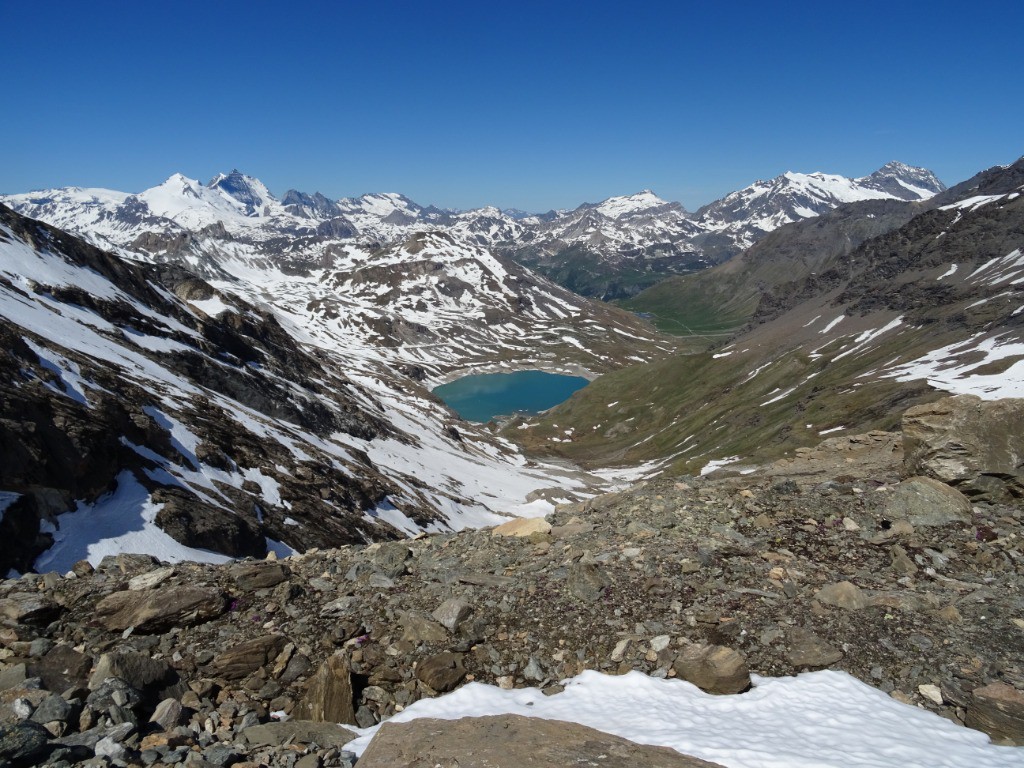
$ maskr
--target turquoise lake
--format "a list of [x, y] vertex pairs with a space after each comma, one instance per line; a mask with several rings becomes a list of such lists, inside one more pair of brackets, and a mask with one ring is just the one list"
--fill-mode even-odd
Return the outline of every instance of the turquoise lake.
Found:
[[479, 374], [466, 376], [455, 381], [437, 387], [432, 391], [467, 421], [485, 422], [497, 416], [508, 415], [518, 412], [537, 413], [557, 405], [588, 383], [586, 378], [532, 370], [509, 373]]

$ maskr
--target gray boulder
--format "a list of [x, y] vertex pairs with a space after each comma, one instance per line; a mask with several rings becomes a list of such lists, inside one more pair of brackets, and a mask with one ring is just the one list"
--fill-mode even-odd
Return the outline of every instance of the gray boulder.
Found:
[[914, 526], [940, 526], [955, 523], [970, 523], [972, 519], [972, 506], [969, 500], [957, 489], [929, 477], [912, 477], [900, 483], [893, 489], [885, 509], [885, 514], [892, 520], [906, 520]]

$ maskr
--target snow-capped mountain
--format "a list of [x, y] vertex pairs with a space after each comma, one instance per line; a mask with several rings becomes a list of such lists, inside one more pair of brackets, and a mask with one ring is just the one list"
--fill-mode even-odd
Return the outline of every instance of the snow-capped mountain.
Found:
[[512, 241], [494, 243], [506, 254], [580, 293], [610, 299], [632, 295], [670, 275], [687, 272], [719, 263], [747, 248], [768, 233], [788, 223], [821, 214], [847, 202], [877, 199], [924, 200], [946, 188], [930, 171], [894, 162], [859, 180], [821, 173], [803, 174], [788, 172], [770, 181], [760, 181], [690, 214], [679, 204], [665, 201], [649, 190], [585, 205], [546, 220], [524, 219], [525, 231]]
[[[634, 462], [675, 459], [674, 472], [697, 472], [712, 460], [775, 456], [817, 443], [822, 435], [849, 430], [891, 429], [907, 407], [951, 394], [975, 394], [987, 400], [1024, 395], [1024, 157], [1012, 166], [993, 168], [924, 202], [882, 199], [849, 204], [826, 215], [782, 227], [729, 263], [666, 285], [682, 304], [705, 301], [699, 311], [713, 328], [722, 316], [740, 316], [734, 335], [725, 332], [714, 350], [634, 367], [601, 378], [576, 398], [515, 429], [517, 439], [570, 460], [599, 461], [627, 456]], [[550, 443], [567, 429], [573, 429], [574, 441]], [[850, 190], [841, 180], [830, 188]], [[728, 304], [737, 295], [745, 307]]]
[[807, 174], [788, 172], [768, 181], [760, 181], [699, 209], [692, 219], [706, 234], [696, 237], [696, 242], [703, 245], [714, 261], [720, 261], [749, 247], [766, 234], [788, 223], [817, 216], [843, 204], [874, 199], [925, 200], [944, 190], [945, 186], [928, 170], [891, 162], [870, 175], [855, 179], [824, 173]]
[[6, 202], [29, 216], [57, 222], [95, 244], [138, 261], [177, 264], [210, 281], [216, 288], [269, 308], [322, 347], [360, 352], [388, 364], [420, 366], [432, 378], [501, 358], [512, 367], [539, 360], [599, 372], [660, 354], [669, 347], [643, 322], [628, 313], [588, 301], [487, 250], [491, 243], [521, 238], [526, 225], [490, 207], [460, 214], [425, 208], [400, 195], [382, 194], [335, 201], [290, 190], [280, 202], [258, 180], [235, 171], [203, 184], [180, 175], [134, 196], [101, 190], [60, 190], [7, 197]]
[[[564, 368], [572, 362], [598, 370], [645, 346], [634, 334], [641, 326], [624, 312], [591, 313], [586, 301], [444, 234], [423, 235], [369, 263], [360, 252], [301, 278], [267, 270], [257, 280], [225, 279], [221, 290], [174, 265], [133, 263], [0, 205], [0, 401], [7, 416], [2, 427], [6, 458], [0, 470], [4, 507], [0, 519], [0, 540], [18, 545], [0, 547], [1, 569], [30, 567], [46, 537], [56, 543], [60, 563], [123, 548], [177, 560], [265, 553], [268, 546], [282, 551], [484, 524], [520, 510], [529, 492], [545, 488], [582, 489], [586, 478], [528, 462], [512, 445], [454, 417], [418, 381], [432, 372], [476, 365]], [[251, 269], [254, 263], [236, 255], [223, 261], [224, 272]]]
[[69, 188], [1, 197], [2, 201], [25, 214], [81, 234], [95, 244], [152, 260], [179, 257], [206, 276], [216, 276], [215, 266], [204, 261], [196, 236], [219, 236], [224, 250], [250, 249], [289, 270], [305, 269], [311, 262], [330, 266], [328, 241], [343, 249], [356, 246], [368, 251], [398, 244], [424, 231], [448, 231], [467, 243], [493, 249], [581, 294], [608, 299], [631, 295], [671, 274], [691, 271], [723, 261], [787, 222], [818, 215], [844, 203], [872, 199], [924, 200], [945, 187], [930, 171], [891, 162], [870, 175], [856, 179], [820, 173], [786, 173], [770, 181], [760, 181], [692, 213], [648, 190], [581, 205], [573, 210], [534, 215], [488, 207], [462, 212], [423, 206], [397, 193], [376, 193], [333, 201], [322, 195], [289, 190], [279, 201], [259, 180], [237, 171], [218, 175], [205, 185], [179, 174], [142, 193], [130, 194], [100, 189]]

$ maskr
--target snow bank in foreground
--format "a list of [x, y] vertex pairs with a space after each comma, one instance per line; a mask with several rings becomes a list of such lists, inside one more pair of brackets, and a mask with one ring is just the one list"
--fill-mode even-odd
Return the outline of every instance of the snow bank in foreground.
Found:
[[[985, 734], [958, 726], [928, 711], [900, 703], [843, 672], [825, 670], [786, 678], [754, 677], [755, 688], [739, 696], [713, 696], [681, 680], [661, 680], [636, 672], [614, 677], [589, 670], [567, 681], [565, 692], [548, 697], [535, 688], [507, 690], [474, 682], [440, 698], [420, 700], [390, 719], [396, 723], [421, 718], [453, 719], [509, 713], [546, 719], [575, 722], [640, 743], [663, 746], [733, 768], [913, 768], [962, 768], [1010, 768], [1024, 765], [1024, 749], [992, 746]], [[346, 746], [361, 755], [379, 726], [365, 730]]]

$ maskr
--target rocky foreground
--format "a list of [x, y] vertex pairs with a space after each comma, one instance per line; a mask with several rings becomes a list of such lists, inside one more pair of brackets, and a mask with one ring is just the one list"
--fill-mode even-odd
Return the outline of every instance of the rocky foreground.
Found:
[[[497, 528], [305, 553], [285, 560], [243, 561], [224, 566], [160, 563], [139, 554], [106, 558], [95, 570], [83, 561], [70, 574], [30, 574], [0, 583], [0, 765], [290, 766], [305, 768], [353, 765], [355, 757], [341, 747], [354, 736], [333, 723], [371, 726], [414, 702], [474, 680], [506, 687], [537, 686], [557, 696], [561, 681], [586, 669], [684, 678], [711, 692], [736, 696], [749, 686], [749, 671], [775, 676], [825, 668], [841, 669], [901, 700], [987, 732], [998, 742], [1024, 744], [1024, 520], [1019, 470], [1024, 402], [952, 398], [908, 411], [902, 432], [838, 437], [752, 472], [663, 479], [559, 509], [546, 520], [518, 520]], [[358, 765], [417, 765], [408, 725], [396, 744], [386, 728]], [[453, 754], [473, 743], [471, 735], [453, 737], [439, 721], [424, 721], [439, 765], [438, 744], [452, 743]], [[615, 746], [630, 766], [684, 765], [630, 744]], [[493, 741], [486, 733], [524, 726], [481, 722], [475, 731], [482, 746]], [[544, 738], [555, 765], [574, 749], [556, 744]]]

